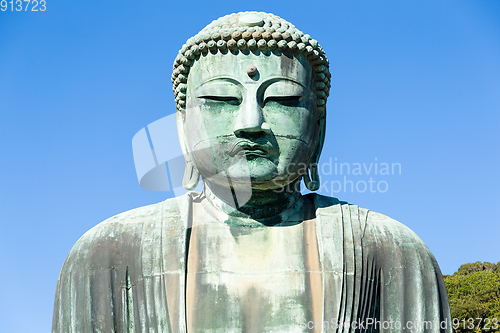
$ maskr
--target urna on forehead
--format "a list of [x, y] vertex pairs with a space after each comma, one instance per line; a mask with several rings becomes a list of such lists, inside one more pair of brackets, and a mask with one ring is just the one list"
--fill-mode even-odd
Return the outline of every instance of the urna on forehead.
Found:
[[192, 63], [188, 78], [187, 99], [187, 104], [189, 107], [189, 100], [192, 90], [210, 81], [225, 79], [249, 89], [249, 85], [253, 85], [255, 89], [259, 90], [259, 87], [264, 87], [278, 80], [287, 80], [295, 82], [302, 86], [314, 94], [315, 92], [312, 67], [308, 61], [303, 55], [283, 53], [279, 56], [274, 55], [268, 52], [260, 52], [260, 54], [255, 54], [251, 53], [245, 54], [241, 52], [237, 55], [219, 53], [201, 56]]
[[331, 76], [329, 70], [329, 64], [324, 51], [316, 40], [299, 30], [292, 24], [275, 15], [262, 12], [242, 12], [224, 16], [214, 21], [193, 37], [189, 38], [179, 52], [174, 62], [172, 80], [177, 110], [183, 111], [186, 106], [186, 96], [188, 75], [194, 61], [203, 56], [219, 53], [223, 55], [230, 54], [237, 55], [241, 53], [259, 55], [264, 54], [279, 56], [283, 53], [292, 53], [299, 54], [306, 58], [312, 66], [318, 112], [324, 116], [326, 111], [326, 101], [329, 94]]

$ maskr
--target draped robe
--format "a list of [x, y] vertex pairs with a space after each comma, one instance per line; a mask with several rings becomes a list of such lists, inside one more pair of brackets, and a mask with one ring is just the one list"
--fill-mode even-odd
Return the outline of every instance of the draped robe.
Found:
[[[266, 322], [258, 316], [260, 303], [250, 294], [246, 296], [251, 308], [241, 313], [254, 321], [250, 324], [239, 318], [233, 318], [221, 324], [213, 317], [213, 332], [451, 332], [450, 311], [445, 287], [441, 273], [435, 259], [423, 242], [406, 226], [383, 215], [321, 195], [311, 194], [304, 196], [314, 208], [315, 219], [301, 223], [304, 236], [300, 241], [304, 250], [304, 271], [308, 302], [305, 316], [294, 316], [281, 326], [266, 326]], [[192, 311], [202, 311], [190, 300], [196, 292], [203, 292], [194, 287], [187, 293], [189, 269], [188, 258], [192, 258], [194, 239], [192, 213], [197, 193], [190, 193], [184, 196], [119, 214], [101, 223], [87, 232], [72, 248], [62, 268], [57, 284], [52, 333], [95, 332], [155, 332], [172, 333], [201, 331], [188, 325], [187, 316], [203, 318]], [[222, 300], [216, 307], [225, 311], [235, 304]], [[203, 262], [203, 257], [197, 258], [196, 262]], [[251, 316], [254, 309], [258, 315]], [[282, 304], [271, 304], [279, 308]]]

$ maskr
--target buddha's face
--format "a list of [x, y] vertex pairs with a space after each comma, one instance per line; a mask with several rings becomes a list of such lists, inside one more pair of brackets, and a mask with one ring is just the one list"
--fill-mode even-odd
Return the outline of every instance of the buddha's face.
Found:
[[[209, 54], [202, 56], [192, 65], [188, 79], [186, 110], [179, 125], [184, 128], [181, 136], [196, 168], [205, 179], [217, 174], [229, 177], [232, 187], [248, 185], [250, 179], [252, 188], [264, 190], [278, 188], [288, 184], [305, 173], [317, 142], [319, 129], [311, 64], [302, 55], [248, 54]], [[254, 76], [249, 70], [253, 67], [258, 71]]]

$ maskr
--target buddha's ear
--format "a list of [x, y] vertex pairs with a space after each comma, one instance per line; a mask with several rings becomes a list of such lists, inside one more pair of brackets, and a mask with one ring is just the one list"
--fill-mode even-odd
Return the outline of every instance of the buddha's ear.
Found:
[[191, 154], [188, 148], [187, 139], [185, 131], [185, 111], [177, 111], [176, 118], [179, 141], [186, 165], [182, 182], [183, 187], [187, 190], [192, 190], [196, 188], [198, 184], [200, 175], [192, 160]]
[[176, 113], [176, 121], [177, 125], [178, 137], [182, 152], [186, 161], [189, 157], [188, 156], [188, 152], [187, 143], [184, 125], [185, 123], [185, 111], [186, 110], [182, 111], [177, 110]]
[[[326, 132], [326, 118], [324, 114], [318, 119], [318, 125], [319, 130], [316, 143], [315, 149], [312, 155], [309, 163], [308, 168], [304, 176], [304, 182], [307, 188], [311, 191], [317, 191], [320, 187], [320, 183], [319, 170], [318, 166], [319, 160], [323, 146]], [[311, 175], [309, 177], [309, 171]]]

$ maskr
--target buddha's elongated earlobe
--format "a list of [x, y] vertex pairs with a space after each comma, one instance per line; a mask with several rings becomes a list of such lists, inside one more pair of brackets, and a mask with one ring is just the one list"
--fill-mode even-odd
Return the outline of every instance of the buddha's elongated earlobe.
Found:
[[[304, 175], [304, 182], [306, 187], [311, 191], [315, 191], [319, 189], [320, 185], [320, 181], [318, 167], [317, 163], [311, 163], [308, 167], [308, 169]], [[311, 175], [309, 177], [309, 171]]]
[[317, 191], [320, 187], [320, 180], [318, 164], [320, 156], [322, 150], [325, 137], [325, 132], [326, 122], [324, 114], [318, 119], [319, 131], [316, 144], [315, 149], [312, 155], [307, 169], [304, 175], [304, 182], [306, 187], [311, 191]]
[[185, 169], [182, 182], [183, 187], [187, 190], [194, 190], [197, 186], [199, 182], [200, 174], [198, 170], [192, 161], [192, 157], [187, 146], [187, 142], [186, 138], [184, 124], [185, 126], [185, 113], [178, 111], [177, 114], [177, 128], [182, 152], [184, 156], [185, 162]]
[[187, 161], [186, 163], [185, 170], [182, 183], [183, 187], [187, 190], [192, 190], [196, 188], [199, 182], [199, 179], [200, 173], [191, 161]]

